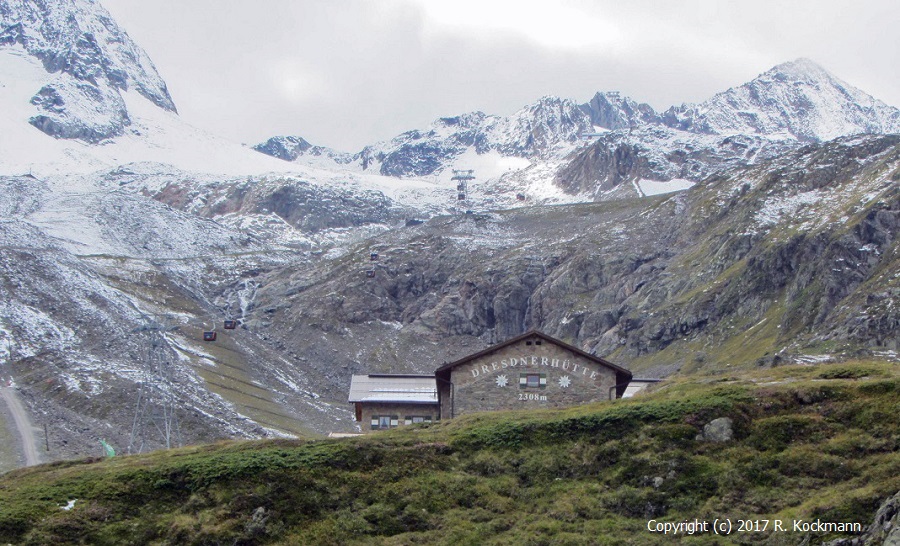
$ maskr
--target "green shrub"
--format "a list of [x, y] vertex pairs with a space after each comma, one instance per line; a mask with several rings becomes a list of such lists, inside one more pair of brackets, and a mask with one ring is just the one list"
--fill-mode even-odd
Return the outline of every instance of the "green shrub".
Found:
[[877, 370], [873, 368], [851, 366], [853, 367], [840, 367], [827, 370], [819, 374], [818, 377], [822, 379], [858, 379], [877, 374]]
[[829, 435], [829, 426], [819, 418], [813, 416], [799, 415], [783, 415], [766, 418], [755, 421], [751, 426], [748, 441], [750, 445], [759, 450], [772, 450], [779, 451], [784, 449], [792, 443], [814, 443], [823, 441]]

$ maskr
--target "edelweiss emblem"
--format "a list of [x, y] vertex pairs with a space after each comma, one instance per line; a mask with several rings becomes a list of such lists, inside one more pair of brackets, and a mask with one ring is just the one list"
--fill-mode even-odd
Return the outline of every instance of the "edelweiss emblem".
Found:
[[571, 382], [569, 377], [567, 376], [561, 376], [563, 377], [559, 378], [558, 383], [561, 388], [566, 388], [570, 386]]
[[499, 387], [503, 387], [507, 386], [508, 382], [508, 379], [506, 375], [500, 375], [496, 377], [496, 385]]

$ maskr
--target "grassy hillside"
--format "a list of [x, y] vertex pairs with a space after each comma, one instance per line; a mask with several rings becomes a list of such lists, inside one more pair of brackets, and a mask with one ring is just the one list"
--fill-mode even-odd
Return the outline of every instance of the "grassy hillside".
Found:
[[[201, 446], [137, 456], [52, 464], [15, 471], [0, 477], [0, 542], [31, 544], [538, 544], [555, 545], [608, 544], [799, 544], [809, 537], [813, 545], [843, 535], [793, 532], [792, 519], [869, 523], [881, 501], [900, 490], [900, 371], [895, 363], [861, 361], [841, 364], [771, 368], [743, 374], [741, 379], [724, 376], [697, 376], [671, 383], [642, 398], [553, 411], [482, 414], [428, 426], [344, 440], [243, 442]], [[676, 523], [694, 517], [702, 520], [759, 518], [783, 520], [784, 532], [736, 533], [726, 537], [708, 534], [672, 538], [647, 532], [648, 519]], [[704, 424], [723, 415], [733, 419], [735, 439], [723, 444], [696, 439]], [[62, 509], [76, 498], [73, 509]]]

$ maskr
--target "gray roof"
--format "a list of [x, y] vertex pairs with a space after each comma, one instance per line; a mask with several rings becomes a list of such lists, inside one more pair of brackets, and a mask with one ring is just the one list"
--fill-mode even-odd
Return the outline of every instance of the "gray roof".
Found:
[[377, 375], [352, 375], [349, 398], [349, 402], [393, 402], [438, 404], [437, 384], [435, 376], [413, 375], [398, 375], [381, 374]]
[[622, 395], [622, 398], [629, 398], [640, 392], [650, 385], [661, 382], [661, 379], [641, 378], [633, 378]]

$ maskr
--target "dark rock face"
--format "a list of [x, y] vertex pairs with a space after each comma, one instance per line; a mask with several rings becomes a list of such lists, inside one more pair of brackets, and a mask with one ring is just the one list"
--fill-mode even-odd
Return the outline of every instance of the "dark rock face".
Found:
[[596, 198], [616, 187], [643, 179], [661, 181], [680, 179], [697, 182], [718, 171], [772, 158], [796, 146], [793, 142], [770, 141], [764, 138], [737, 135], [726, 137], [687, 135], [665, 127], [648, 127], [629, 132], [613, 131], [600, 137], [591, 145], [573, 152], [556, 173], [554, 183], [570, 194], [591, 194]]
[[380, 174], [387, 176], [428, 176], [443, 167], [446, 160], [455, 157], [464, 151], [464, 147], [449, 145], [445, 145], [441, 143], [425, 141], [403, 146], [393, 152], [380, 156], [381, 163]]
[[278, 136], [268, 139], [265, 143], [258, 144], [253, 147], [256, 151], [287, 161], [294, 161], [303, 156], [323, 156], [331, 158], [336, 164], [347, 164], [358, 158], [350, 154], [341, 153], [325, 147], [312, 145], [300, 136]]
[[8, 46], [16, 44], [24, 45], [25, 37], [24, 27], [23, 27], [22, 23], [15, 23], [3, 29], [0, 33], [0, 45]]
[[312, 148], [311, 144], [301, 137], [289, 136], [273, 137], [264, 143], [256, 145], [252, 148], [262, 153], [287, 161], [293, 161], [303, 153]]
[[[123, 134], [125, 128], [130, 122], [126, 106], [120, 95], [104, 84], [98, 85], [64, 79], [57, 84], [44, 86], [30, 101], [45, 113], [29, 118], [29, 123], [43, 132], [56, 138], [71, 139], [78, 139], [93, 143]], [[91, 115], [82, 115], [84, 103], [94, 105], [96, 109]]]
[[375, 164], [380, 164], [379, 173], [386, 176], [425, 176], [430, 175], [443, 168], [471, 145], [481, 154], [490, 150], [490, 138], [484, 134], [495, 118], [489, 117], [480, 112], [436, 120], [428, 130], [422, 131], [414, 130], [403, 133], [388, 142], [366, 147], [358, 155], [364, 170]]
[[226, 181], [204, 189], [202, 193], [188, 182], [174, 181], [149, 196], [172, 207], [205, 217], [216, 217], [228, 214], [275, 214], [290, 225], [304, 233], [314, 233], [325, 229], [355, 227], [371, 224], [397, 223], [409, 217], [413, 212], [403, 207], [398, 206], [380, 192], [341, 190], [320, 186], [303, 180], [275, 178], [262, 180], [246, 179]]
[[840, 539], [828, 542], [824, 546], [900, 546], [900, 491], [898, 493], [884, 501], [877, 511], [872, 523], [861, 537]]
[[390, 222], [390, 200], [379, 193], [357, 194], [349, 191], [339, 192], [324, 191], [316, 186], [291, 184], [283, 186], [259, 201], [255, 205], [258, 210], [268, 210], [277, 214], [290, 224], [303, 230], [313, 232], [328, 228], [347, 227], [355, 227], [370, 223]]
[[645, 178], [662, 178], [662, 173], [653, 173], [646, 157], [642, 156], [642, 151], [637, 145], [622, 143], [608, 145], [598, 142], [591, 146], [589, 150], [578, 154], [573, 160], [556, 174], [556, 184], [572, 194], [588, 191], [605, 192], [627, 181]]
[[605, 93], [598, 93], [587, 103], [580, 107], [588, 114], [592, 125], [600, 126], [609, 130], [616, 130], [633, 128], [648, 125], [660, 124], [662, 120], [650, 105], [636, 102], [629, 98], [621, 96], [618, 92], [609, 92]]

